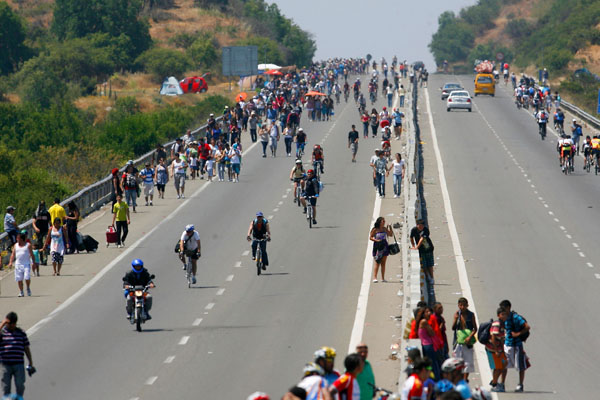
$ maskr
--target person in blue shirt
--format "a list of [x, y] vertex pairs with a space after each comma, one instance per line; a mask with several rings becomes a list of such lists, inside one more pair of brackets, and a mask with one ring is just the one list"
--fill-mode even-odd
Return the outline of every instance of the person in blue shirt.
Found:
[[148, 205], [153, 206], [154, 178], [155, 172], [148, 161], [146, 164], [145, 163], [145, 168], [140, 171], [140, 177], [143, 179], [144, 187], [145, 205], [148, 206]]
[[505, 351], [508, 361], [507, 368], [515, 368], [519, 373], [519, 383], [514, 391], [519, 392], [523, 392], [523, 385], [525, 374], [527, 367], [527, 358], [523, 349], [523, 341], [529, 334], [530, 327], [526, 320], [519, 314], [511, 310], [511, 304], [509, 300], [504, 300], [500, 303], [500, 307], [506, 311], [508, 315], [505, 321]]

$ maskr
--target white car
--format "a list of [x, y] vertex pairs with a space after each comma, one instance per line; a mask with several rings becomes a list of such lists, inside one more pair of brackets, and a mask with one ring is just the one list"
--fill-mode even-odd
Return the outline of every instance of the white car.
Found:
[[457, 91], [452, 91], [449, 95], [447, 101], [447, 111], [449, 112], [453, 109], [467, 109], [470, 113], [472, 110], [472, 104], [471, 97], [468, 91], [462, 90]]

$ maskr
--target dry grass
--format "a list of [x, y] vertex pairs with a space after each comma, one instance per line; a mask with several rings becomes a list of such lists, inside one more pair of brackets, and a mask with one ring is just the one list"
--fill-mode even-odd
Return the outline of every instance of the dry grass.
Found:
[[475, 45], [484, 44], [490, 41], [494, 41], [508, 44], [512, 44], [512, 41], [510, 37], [503, 32], [507, 24], [510, 20], [509, 16], [515, 19], [526, 19], [531, 20], [541, 12], [546, 5], [542, 0], [522, 0], [521, 2], [503, 7], [500, 14], [494, 22], [495, 26], [491, 29], [487, 31], [483, 35], [476, 38]]
[[600, 75], [600, 45], [591, 45], [587, 47], [578, 51], [575, 55], [575, 61], [572, 61], [569, 65], [569, 69], [574, 70], [584, 67], [589, 69], [593, 73]]
[[30, 23], [34, 22], [40, 24], [46, 28], [50, 26], [53, 16], [53, 12], [54, 0], [4, 0], [15, 10], [16, 10]]

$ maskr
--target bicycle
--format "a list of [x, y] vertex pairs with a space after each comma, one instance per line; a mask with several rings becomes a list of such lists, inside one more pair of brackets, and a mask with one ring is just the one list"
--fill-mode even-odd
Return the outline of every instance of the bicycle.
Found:
[[544, 123], [538, 123], [539, 127], [539, 133], [541, 137], [542, 140], [544, 140], [546, 135], [546, 124]]
[[320, 180], [321, 168], [322, 164], [323, 166], [323, 161], [321, 160], [315, 160], [313, 163], [313, 167], [317, 180]]
[[185, 276], [188, 284], [188, 288], [191, 288], [192, 284], [194, 284], [193, 280], [194, 280], [193, 270], [192, 255], [195, 252], [186, 252], [181, 256], [185, 257], [186, 261], [185, 266]]
[[304, 151], [305, 143], [297, 143], [296, 156], [297, 159], [301, 159], [304, 154]]
[[260, 276], [262, 270], [264, 266], [262, 255], [261, 243], [259, 242], [263, 242], [268, 241], [268, 237], [267, 239], [254, 239], [254, 241], [258, 242], [256, 253], [256, 258], [257, 276]]
[[563, 164], [563, 173], [566, 175], [571, 174], [573, 167], [572, 157], [571, 156], [567, 156], [564, 161]]
[[311, 199], [316, 198], [315, 196], [307, 196], [305, 197], [306, 205], [306, 214], [309, 226], [309, 229], [312, 228], [313, 221], [314, 217], [314, 211]]
[[298, 207], [302, 206], [301, 205], [301, 195], [302, 193], [301, 180], [298, 180], [298, 182], [296, 182], [296, 188], [294, 198], [294, 202], [297, 203]]

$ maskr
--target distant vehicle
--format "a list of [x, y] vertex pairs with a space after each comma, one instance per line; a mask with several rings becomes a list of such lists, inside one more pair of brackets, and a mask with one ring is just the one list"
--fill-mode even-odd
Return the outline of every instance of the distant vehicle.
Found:
[[442, 91], [441, 96], [441, 100], [444, 100], [449, 96], [450, 92], [457, 90], [462, 90], [463, 88], [460, 84], [456, 83], [446, 83], [441, 89]]
[[494, 76], [489, 73], [481, 73], [476, 75], [475, 80], [475, 86], [474, 95], [476, 96], [480, 94], [487, 94], [495, 97], [495, 83]]
[[202, 78], [197, 76], [185, 78], [179, 82], [180, 87], [184, 93], [203, 93], [208, 90], [208, 86], [205, 79], [203, 74]]
[[462, 90], [455, 91], [451, 91], [449, 95], [447, 101], [447, 112], [449, 112], [453, 109], [467, 109], [470, 113], [472, 110], [472, 106], [471, 97], [468, 91]]

